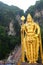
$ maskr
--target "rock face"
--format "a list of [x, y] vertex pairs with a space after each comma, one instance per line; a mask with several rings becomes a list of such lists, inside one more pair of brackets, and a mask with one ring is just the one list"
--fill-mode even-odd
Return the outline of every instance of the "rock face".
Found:
[[18, 15], [17, 14], [16, 19], [18, 22], [21, 27], [21, 25], [22, 23], [20, 15]]
[[9, 30], [8, 35], [14, 35], [14, 37], [16, 33], [15, 33], [14, 29], [13, 25], [14, 27], [13, 22], [14, 24], [13, 20], [12, 20], [9, 25]]
[[35, 17], [39, 17], [43, 16], [43, 9], [40, 11], [36, 10], [35, 13], [34, 17], [35, 15]]
[[39, 0], [37, 1], [36, 1], [35, 5], [29, 7], [26, 12], [26, 16], [29, 12], [31, 14], [34, 19], [34, 21], [38, 22], [41, 27], [43, 27], [43, 6], [42, 8], [43, 4], [43, 0]]

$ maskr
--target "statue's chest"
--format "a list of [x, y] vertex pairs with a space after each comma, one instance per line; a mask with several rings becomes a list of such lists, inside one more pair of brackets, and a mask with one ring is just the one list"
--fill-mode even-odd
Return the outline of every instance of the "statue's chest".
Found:
[[27, 32], [31, 32], [34, 31], [35, 26], [32, 24], [28, 24], [25, 28], [25, 29]]

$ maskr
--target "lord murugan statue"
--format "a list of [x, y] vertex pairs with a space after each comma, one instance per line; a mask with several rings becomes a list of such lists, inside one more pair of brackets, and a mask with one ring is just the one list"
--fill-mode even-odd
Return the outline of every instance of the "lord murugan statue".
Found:
[[41, 36], [40, 29], [39, 25], [35, 23], [30, 14], [28, 14], [26, 22], [24, 24], [25, 17], [23, 15], [21, 18], [22, 22], [21, 29], [21, 44], [22, 54], [21, 61], [24, 62], [25, 62], [25, 55], [26, 57], [28, 62], [31, 63], [36, 63], [38, 59], [39, 54], [38, 56], [39, 53], [39, 49], [40, 49], [41, 61], [42, 59], [42, 47]]

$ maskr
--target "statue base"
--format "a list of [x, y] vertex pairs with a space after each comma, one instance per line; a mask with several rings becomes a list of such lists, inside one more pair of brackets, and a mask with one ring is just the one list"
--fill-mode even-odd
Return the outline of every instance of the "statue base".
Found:
[[20, 64], [23, 65], [43, 65], [42, 63], [31, 63], [33, 64], [24, 62]]

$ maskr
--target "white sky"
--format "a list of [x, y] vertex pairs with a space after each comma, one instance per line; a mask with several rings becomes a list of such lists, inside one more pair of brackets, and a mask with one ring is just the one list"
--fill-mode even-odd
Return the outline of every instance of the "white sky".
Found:
[[9, 5], [12, 5], [17, 6], [25, 11], [27, 10], [29, 6], [34, 5], [37, 0], [0, 0], [1, 1]]

